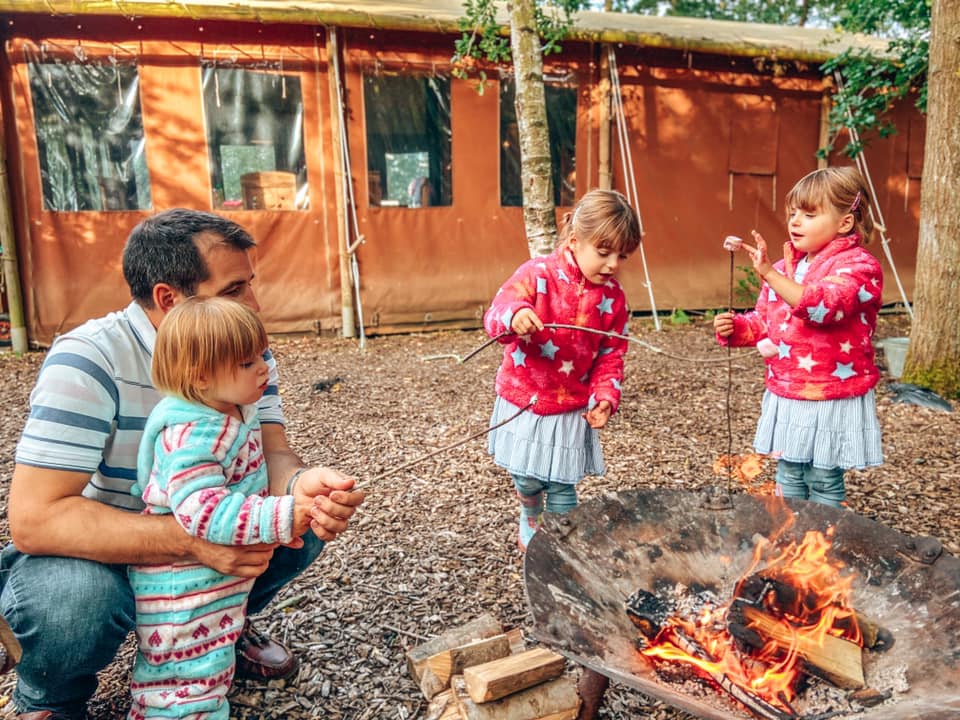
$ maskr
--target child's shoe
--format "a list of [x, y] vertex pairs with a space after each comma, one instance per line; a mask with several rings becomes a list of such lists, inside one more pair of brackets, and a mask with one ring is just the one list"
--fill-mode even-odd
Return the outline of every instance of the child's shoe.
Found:
[[522, 513], [520, 518], [518, 538], [518, 548], [521, 553], [525, 552], [528, 545], [540, 524], [541, 515], [527, 515]]

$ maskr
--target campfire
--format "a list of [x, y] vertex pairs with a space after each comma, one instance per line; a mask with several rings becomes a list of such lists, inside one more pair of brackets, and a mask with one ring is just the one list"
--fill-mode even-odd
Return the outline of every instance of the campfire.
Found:
[[806, 502], [743, 493], [710, 495], [660, 490], [614, 493], [583, 504], [564, 516], [547, 515], [525, 556], [524, 578], [536, 639], [574, 661], [694, 715], [708, 719], [825, 720], [832, 717], [941, 720], [960, 717], [960, 563], [933, 538], [909, 537], [849, 511]]
[[[778, 720], [800, 716], [791, 704], [804, 673], [823, 678], [841, 688], [859, 690], [865, 687], [861, 656], [865, 635], [860, 625], [869, 625], [870, 649], [883, 650], [890, 646], [890, 637], [860, 616], [851, 605], [852, 576], [845, 572], [844, 562], [829, 557], [833, 527], [826, 532], [807, 531], [800, 542], [791, 541], [782, 548], [760, 537], [750, 572], [736, 584], [732, 599], [724, 603], [710, 593], [685, 593], [688, 607], [683, 611], [665, 597], [640, 588], [628, 600], [625, 609], [644, 637], [642, 655], [654, 661], [659, 670], [681, 664], [722, 690], [757, 717]], [[880, 702], [882, 693], [870, 697]]]

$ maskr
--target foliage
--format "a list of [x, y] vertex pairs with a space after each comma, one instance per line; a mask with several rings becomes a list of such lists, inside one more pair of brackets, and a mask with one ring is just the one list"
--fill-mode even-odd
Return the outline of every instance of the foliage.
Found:
[[759, 294], [761, 286], [761, 280], [752, 266], [736, 266], [743, 273], [743, 277], [739, 278], [736, 283], [735, 292], [735, 297], [745, 305], [752, 307], [756, 304]]
[[669, 322], [674, 325], [685, 325], [691, 323], [691, 318], [682, 308], [674, 308], [669, 317]]
[[835, 0], [808, 0], [799, 3], [794, 0], [668, 0], [615, 0], [613, 6], [616, 10], [650, 15], [663, 14], [670, 16], [697, 17], [722, 20], [803, 26], [813, 22], [822, 22], [838, 16], [840, 3]]
[[[873, 130], [883, 138], [896, 131], [886, 112], [892, 104], [909, 97], [923, 113], [926, 108], [926, 87], [931, 17], [931, 0], [805, 0], [799, 3], [794, 0], [615, 0], [613, 7], [619, 11], [801, 26], [812, 25], [835, 27], [840, 30], [890, 38], [886, 53], [880, 56], [862, 49], [848, 49], [823, 65], [821, 70], [829, 77], [839, 70], [843, 84], [836, 87], [829, 119], [831, 138], [835, 138], [843, 128], [854, 130], [843, 151], [853, 157], [863, 148], [862, 133]], [[829, 153], [830, 147], [820, 149], [819, 155], [824, 157]]]
[[[497, 19], [498, 4], [493, 0], [463, 0], [465, 14], [458, 22], [462, 35], [455, 42], [455, 51], [451, 60], [454, 76], [463, 80], [475, 72], [481, 89], [487, 75], [481, 63], [498, 65], [511, 62], [510, 38]], [[562, 48], [560, 42], [572, 26], [572, 14], [590, 3], [577, 0], [539, 0], [534, 2], [535, 19], [538, 32], [543, 42], [541, 52], [545, 55], [561, 52]]]
[[[890, 36], [886, 57], [881, 57], [862, 51], [847, 50], [824, 64], [822, 69], [827, 75], [839, 70], [843, 84], [836, 88], [829, 119], [832, 134], [845, 127], [857, 130], [857, 134], [874, 129], [882, 138], [896, 131], [886, 112], [894, 102], [910, 97], [921, 112], [926, 110], [931, 11], [930, 0], [852, 0], [841, 15], [840, 22], [844, 30]], [[851, 137], [843, 151], [852, 157], [862, 149], [863, 141]], [[823, 148], [819, 153], [825, 156], [829, 148]]]

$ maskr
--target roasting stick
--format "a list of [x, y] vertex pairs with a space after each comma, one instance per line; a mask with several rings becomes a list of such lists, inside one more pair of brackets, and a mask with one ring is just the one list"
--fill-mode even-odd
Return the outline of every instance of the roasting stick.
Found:
[[522, 407], [515, 413], [501, 422], [474, 433], [468, 436], [380, 474], [372, 478], [363, 481], [356, 484], [353, 489], [363, 489], [376, 482], [391, 476], [440, 454], [465, 444], [470, 441], [484, 435], [509, 423], [534, 406], [538, 397], [534, 395], [526, 406]]
[[[707, 364], [711, 363], [726, 362], [724, 358], [693, 358], [672, 354], [658, 347], [634, 337], [610, 331], [602, 330], [576, 325], [553, 323], [544, 323], [544, 328], [560, 328], [581, 331], [621, 339], [641, 346], [650, 351], [673, 359]], [[441, 359], [452, 359], [462, 364], [487, 347], [506, 336], [514, 334], [513, 331], [505, 331], [485, 342], [462, 357], [452, 353], [423, 356], [422, 360], [427, 361]]]
[[[728, 495], [732, 494], [733, 476], [733, 441], [731, 399], [733, 378], [732, 345], [727, 343], [727, 379], [725, 405], [727, 433], [727, 461], [726, 465], [727, 477], [727, 491]], [[729, 282], [728, 311], [733, 313], [734, 289], [734, 274], [735, 266], [734, 257], [735, 251], [744, 243], [739, 237], [730, 235], [724, 241], [724, 248], [729, 251]]]

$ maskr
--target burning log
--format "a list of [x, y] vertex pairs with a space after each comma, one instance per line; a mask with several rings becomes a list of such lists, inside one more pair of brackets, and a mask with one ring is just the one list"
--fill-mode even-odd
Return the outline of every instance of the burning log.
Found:
[[772, 642], [785, 653], [795, 652], [806, 663], [803, 669], [824, 679], [843, 689], [860, 689], [866, 686], [863, 672], [861, 647], [849, 640], [827, 634], [818, 639], [800, 634], [788, 624], [748, 604], [738, 601], [732, 606], [728, 616], [728, 628], [733, 636], [758, 649]]
[[766, 720], [790, 720], [797, 718], [795, 714], [782, 710], [749, 691], [729, 678], [718, 666], [718, 661], [704, 648], [675, 624], [665, 625], [671, 614], [668, 603], [655, 595], [641, 589], [628, 599], [627, 608], [628, 615], [644, 636], [650, 641], [667, 641], [690, 657], [705, 661], [692, 665], [734, 699], [745, 707], [757, 717]]

